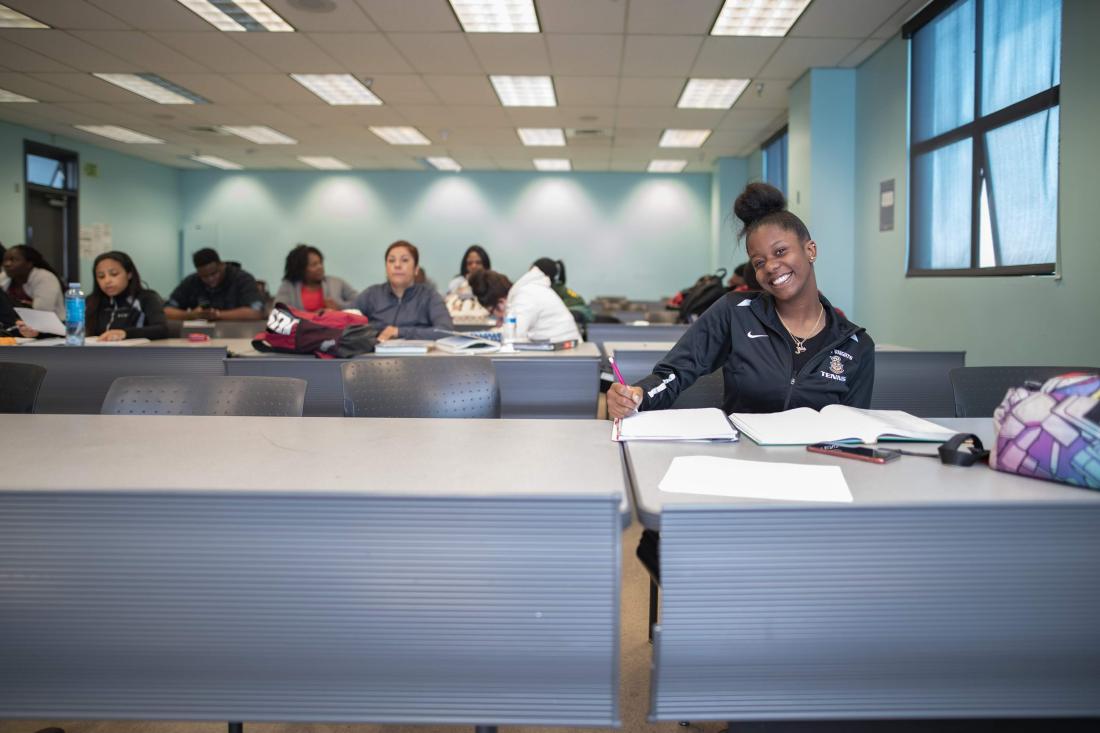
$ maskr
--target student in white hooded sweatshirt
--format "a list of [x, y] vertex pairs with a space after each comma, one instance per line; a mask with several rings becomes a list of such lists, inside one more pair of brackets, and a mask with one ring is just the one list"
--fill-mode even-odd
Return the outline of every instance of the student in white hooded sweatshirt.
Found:
[[473, 293], [478, 300], [493, 316], [502, 317], [510, 310], [516, 316], [516, 338], [520, 341], [544, 341], [559, 342], [582, 339], [573, 315], [552, 288], [550, 280], [538, 267], [533, 267], [513, 285], [507, 277], [497, 271], [485, 270], [472, 273], [469, 277], [469, 284]]

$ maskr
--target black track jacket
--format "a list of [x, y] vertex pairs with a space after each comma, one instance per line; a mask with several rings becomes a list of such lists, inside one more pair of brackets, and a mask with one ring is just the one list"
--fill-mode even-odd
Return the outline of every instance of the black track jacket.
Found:
[[862, 408], [869, 407], [874, 381], [874, 344], [863, 328], [846, 321], [823, 296], [819, 298], [831, 317], [825, 347], [817, 353], [793, 376], [793, 347], [787, 332], [779, 320], [773, 297], [766, 293], [746, 296], [740, 293], [729, 293], [714, 304], [696, 321], [657, 365], [653, 373], [636, 383], [644, 392], [641, 410], [670, 408], [680, 393], [701, 377], [721, 367], [723, 372], [725, 412], [767, 413], [802, 407], [817, 409], [836, 403]]

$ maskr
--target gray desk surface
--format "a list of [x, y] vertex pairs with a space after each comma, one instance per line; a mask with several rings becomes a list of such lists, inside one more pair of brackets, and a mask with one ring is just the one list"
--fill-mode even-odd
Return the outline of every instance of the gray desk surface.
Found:
[[[0, 415], [0, 431], [5, 437], [5, 451], [21, 457], [0, 473], [0, 491], [117, 491], [299, 492], [311, 495], [393, 494], [423, 497], [448, 496], [527, 496], [624, 495], [624, 480], [618, 445], [611, 441], [608, 421], [364, 419], [326, 418], [274, 419], [259, 417], [47, 415]], [[571, 465], [584, 467], [585, 480], [565, 479], [556, 469], [567, 456]], [[493, 457], [500, 457], [514, 468], [504, 469]]]
[[[469, 354], [469, 356], [486, 356], [493, 359], [520, 359], [525, 358], [548, 359], [598, 359], [600, 354], [598, 348], [594, 343], [580, 343], [576, 348], [554, 351], [517, 351], [508, 353], [498, 352], [479, 354]], [[270, 353], [254, 350], [249, 339], [215, 339], [208, 343], [225, 345], [231, 355], [235, 357], [260, 358], [316, 358], [311, 355]], [[388, 357], [445, 357], [457, 355], [431, 348], [426, 354], [365, 354], [357, 358]]]
[[[660, 492], [657, 487], [674, 457], [704, 455], [743, 460], [840, 466], [854, 498], [854, 506], [923, 506], [984, 503], [1043, 502], [1100, 502], [1100, 492], [1092, 492], [1057, 483], [1035, 480], [994, 471], [982, 466], [963, 468], [944, 466], [938, 459], [907, 456], [883, 465], [810, 453], [803, 447], [760, 447], [744, 435], [739, 442], [731, 444], [632, 442], [626, 444], [626, 453], [635, 505], [641, 522], [649, 529], [660, 529], [660, 514], [664, 507], [742, 506], [746, 508], [808, 507], [813, 504]], [[961, 432], [974, 432], [989, 446], [992, 439], [991, 420], [946, 418], [933, 421]], [[904, 443], [907, 450], [935, 453], [936, 444]], [[851, 506], [839, 504], [823, 505], [832, 507]]]

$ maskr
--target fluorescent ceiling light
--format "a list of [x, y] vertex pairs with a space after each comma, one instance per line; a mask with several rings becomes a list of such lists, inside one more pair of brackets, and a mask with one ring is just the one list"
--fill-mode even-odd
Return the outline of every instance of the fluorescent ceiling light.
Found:
[[362, 82], [350, 74], [289, 74], [293, 79], [331, 105], [383, 105], [382, 100], [376, 95]]
[[566, 145], [564, 131], [560, 128], [518, 128], [517, 131], [522, 142], [527, 146], [562, 146]]
[[811, 0], [726, 0], [711, 30], [711, 35], [720, 36], [785, 36], [808, 5]]
[[693, 78], [688, 80], [677, 104], [678, 108], [709, 109], [730, 109], [750, 83], [749, 79], [701, 79]]
[[521, 76], [491, 75], [490, 80], [503, 106], [540, 107], [553, 107], [557, 106], [553, 83], [550, 76]]
[[297, 144], [297, 140], [267, 126], [220, 126], [220, 130], [243, 138], [258, 144]]
[[525, 33], [540, 33], [538, 20], [532, 0], [450, 0], [451, 5], [465, 32]]
[[651, 173], [678, 173], [683, 171], [687, 164], [687, 160], [655, 159], [650, 162], [647, 171]]
[[222, 31], [233, 32], [260, 32], [264, 31], [281, 32], [292, 32], [296, 30], [260, 0], [177, 0], [182, 4]]
[[243, 166], [216, 156], [208, 155], [195, 155], [190, 157], [191, 160], [213, 167], [226, 170], [242, 170]]
[[127, 128], [111, 125], [76, 125], [75, 128], [87, 132], [125, 143], [138, 144], [162, 144], [166, 141]]
[[323, 170], [351, 170], [351, 166], [336, 158], [327, 156], [297, 156], [298, 160], [312, 167]]
[[0, 103], [30, 103], [37, 102], [37, 100], [9, 91], [4, 89], [0, 89]]
[[427, 157], [425, 160], [436, 169], [444, 171], [450, 171], [457, 172], [462, 170], [461, 165], [456, 162], [453, 158], [442, 156], [437, 157]]
[[658, 144], [662, 147], [698, 148], [704, 143], [711, 133], [710, 129], [665, 129]]
[[0, 4], [0, 27], [7, 28], [33, 28], [38, 29], [50, 27], [4, 5]]
[[571, 171], [571, 163], [569, 159], [534, 159], [533, 162], [536, 169], [540, 171]]
[[93, 73], [93, 76], [161, 104], [184, 104], [207, 103], [206, 99], [155, 74], [147, 73], [136, 74], [122, 73]]
[[431, 141], [427, 138], [415, 127], [403, 126], [370, 126], [370, 131], [388, 143], [395, 145], [430, 145]]

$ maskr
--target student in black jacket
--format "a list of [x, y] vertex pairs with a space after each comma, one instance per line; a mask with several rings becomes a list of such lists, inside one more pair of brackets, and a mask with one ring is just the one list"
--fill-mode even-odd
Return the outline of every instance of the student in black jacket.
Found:
[[699, 378], [722, 367], [725, 412], [773, 412], [802, 407], [819, 408], [836, 403], [865, 408], [869, 406], [874, 377], [874, 344], [863, 328], [851, 323], [819, 294], [814, 269], [818, 249], [802, 220], [787, 210], [783, 193], [766, 183], [750, 183], [734, 203], [734, 213], [741, 219], [750, 265], [763, 291], [759, 294], [729, 293], [709, 308], [688, 330], [649, 375], [630, 387], [614, 384], [607, 394], [608, 413], [616, 419], [637, 410], [669, 408], [679, 394]]

